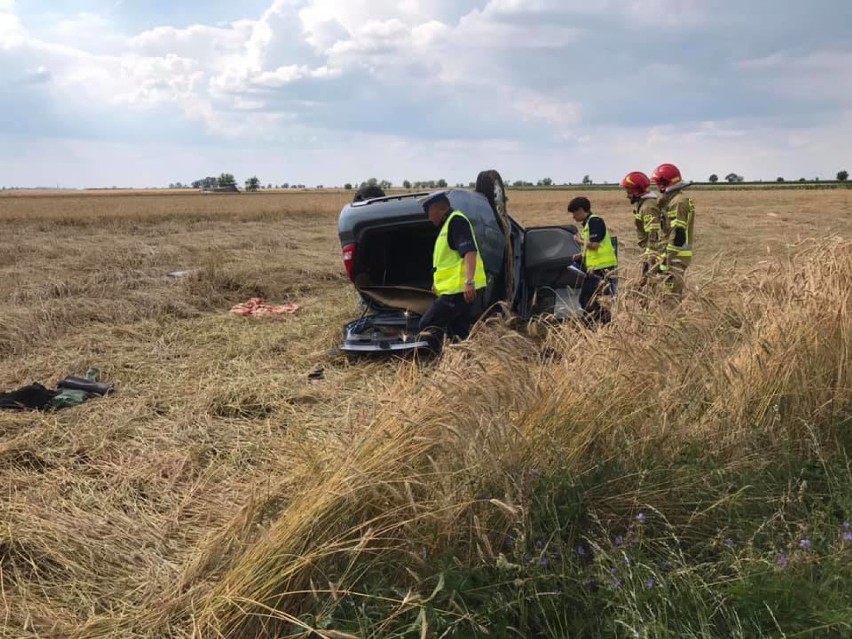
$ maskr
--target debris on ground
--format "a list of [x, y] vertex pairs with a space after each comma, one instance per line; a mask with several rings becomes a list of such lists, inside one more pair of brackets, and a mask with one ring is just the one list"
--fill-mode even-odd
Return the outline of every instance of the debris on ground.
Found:
[[180, 270], [167, 273], [166, 277], [170, 279], [180, 279], [193, 274], [197, 272], [197, 269], [189, 269], [187, 270]]
[[324, 374], [324, 366], [317, 366], [313, 371], [308, 374], [308, 378], [311, 383], [317, 383], [325, 379]]
[[96, 396], [105, 396], [113, 393], [115, 389], [114, 384], [100, 382], [101, 372], [95, 368], [90, 368], [87, 372], [85, 377], [73, 376], [68, 376], [59, 382], [55, 390], [47, 388], [41, 384], [35, 383], [25, 386], [14, 391], [0, 393], [0, 409], [19, 410], [42, 410], [51, 409], [56, 410], [80, 405], [89, 399]]
[[278, 316], [292, 314], [299, 308], [299, 304], [289, 303], [278, 305], [268, 304], [264, 298], [257, 297], [252, 298], [245, 302], [232, 307], [230, 311], [233, 314], [245, 316]]

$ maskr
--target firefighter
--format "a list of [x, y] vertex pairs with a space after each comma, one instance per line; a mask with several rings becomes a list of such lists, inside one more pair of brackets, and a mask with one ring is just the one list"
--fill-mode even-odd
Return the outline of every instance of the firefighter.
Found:
[[583, 251], [573, 256], [576, 261], [580, 261], [586, 274], [580, 294], [579, 302], [586, 314], [587, 323], [591, 325], [608, 323], [611, 317], [607, 302], [601, 302], [601, 296], [610, 296], [614, 293], [613, 282], [618, 261], [612, 237], [602, 217], [592, 213], [591, 204], [588, 198], [580, 196], [572, 199], [569, 203], [567, 209], [577, 223], [582, 225], [582, 232], [574, 238]]
[[472, 319], [472, 308], [479, 292], [486, 287], [487, 281], [484, 266], [470, 221], [462, 211], [453, 209], [446, 193], [438, 192], [424, 199], [421, 204], [431, 223], [440, 229], [433, 251], [433, 291], [438, 297], [420, 320], [420, 339], [427, 341], [432, 352], [439, 352], [445, 336], [451, 339], [467, 339]]
[[621, 181], [620, 186], [625, 189], [629, 200], [633, 206], [634, 221], [639, 245], [643, 252], [642, 259], [642, 273], [644, 282], [648, 278], [662, 261], [660, 258], [665, 256], [665, 243], [661, 223], [662, 217], [656, 195], [650, 191], [651, 182], [647, 175], [638, 171], [634, 171], [627, 174]]
[[684, 182], [678, 168], [669, 162], [658, 166], [653, 173], [651, 179], [657, 187], [661, 195], [659, 202], [661, 211], [669, 229], [665, 251], [665, 258], [659, 267], [665, 278], [664, 283], [676, 297], [682, 297], [684, 288], [685, 273], [691, 262], [693, 254], [693, 234], [695, 211], [694, 202], [684, 191], [691, 183]]

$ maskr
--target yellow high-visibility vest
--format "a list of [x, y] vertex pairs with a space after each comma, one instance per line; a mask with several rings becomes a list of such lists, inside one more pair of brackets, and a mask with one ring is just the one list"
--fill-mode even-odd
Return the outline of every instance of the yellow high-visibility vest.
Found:
[[606, 230], [605, 235], [597, 249], [592, 249], [588, 248], [589, 238], [590, 234], [589, 223], [592, 219], [601, 217], [594, 215], [589, 215], [583, 228], [581, 235], [584, 242], [583, 251], [583, 259], [585, 267], [589, 271], [615, 267], [618, 263], [615, 251], [608, 227]]
[[[459, 210], [455, 210], [445, 219], [435, 243], [433, 255], [433, 275], [434, 287], [438, 295], [452, 295], [464, 292], [466, 279], [464, 258], [457, 252], [449, 246], [448, 235], [450, 223], [455, 217], [462, 217], [469, 226], [469, 219]], [[485, 271], [472, 226], [471, 231], [476, 249], [476, 265], [474, 281], [475, 290], [484, 288], [487, 284]]]

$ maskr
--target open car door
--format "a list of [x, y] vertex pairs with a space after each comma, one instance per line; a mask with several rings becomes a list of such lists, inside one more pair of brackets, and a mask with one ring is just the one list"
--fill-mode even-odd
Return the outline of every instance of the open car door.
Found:
[[524, 294], [522, 298], [520, 311], [523, 317], [552, 314], [561, 320], [579, 315], [582, 311], [579, 302], [579, 293], [586, 275], [573, 258], [582, 250], [574, 239], [575, 227], [571, 226], [530, 227], [524, 232], [523, 251], [523, 260]]

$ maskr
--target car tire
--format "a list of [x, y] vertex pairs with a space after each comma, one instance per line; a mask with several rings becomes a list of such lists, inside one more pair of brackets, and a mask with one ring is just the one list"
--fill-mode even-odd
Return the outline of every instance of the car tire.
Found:
[[508, 228], [507, 197], [504, 183], [498, 171], [492, 169], [479, 172], [476, 180], [475, 191], [485, 196], [488, 200], [498, 217], [505, 230]]
[[495, 213], [504, 235], [506, 248], [505, 253], [505, 281], [506, 291], [504, 299], [511, 304], [515, 288], [513, 243], [511, 236], [512, 229], [508, 214], [507, 203], [508, 199], [504, 183], [498, 171], [492, 169], [479, 172], [475, 186], [475, 191], [485, 196]]

